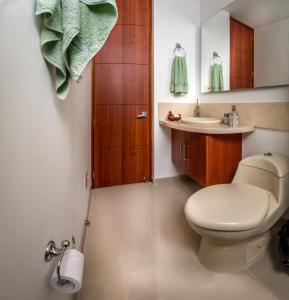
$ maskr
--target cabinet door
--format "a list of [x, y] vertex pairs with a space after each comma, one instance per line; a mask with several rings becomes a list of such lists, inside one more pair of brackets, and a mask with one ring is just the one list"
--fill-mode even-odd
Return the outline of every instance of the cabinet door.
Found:
[[231, 183], [237, 169], [239, 163], [242, 157], [242, 134], [231, 134], [229, 135], [208, 135], [206, 138], [206, 182], [205, 186], [217, 184]]
[[185, 144], [185, 133], [182, 131], [172, 129], [171, 136], [172, 134], [172, 161], [175, 166], [179, 171], [184, 172], [185, 170], [185, 162], [184, 158]]
[[184, 151], [185, 167], [185, 173], [201, 185], [205, 185], [205, 142], [206, 136], [201, 134], [193, 133], [185, 133], [185, 147]]

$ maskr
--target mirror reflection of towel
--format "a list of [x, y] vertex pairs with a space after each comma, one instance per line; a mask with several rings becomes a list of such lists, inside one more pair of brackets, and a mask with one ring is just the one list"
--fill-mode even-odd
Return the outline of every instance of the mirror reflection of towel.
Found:
[[171, 80], [170, 91], [175, 94], [188, 93], [188, 83], [186, 57], [175, 56], [173, 63], [172, 69]]
[[220, 64], [216, 64], [216, 63], [211, 66], [211, 91], [224, 91], [223, 73], [222, 65]]

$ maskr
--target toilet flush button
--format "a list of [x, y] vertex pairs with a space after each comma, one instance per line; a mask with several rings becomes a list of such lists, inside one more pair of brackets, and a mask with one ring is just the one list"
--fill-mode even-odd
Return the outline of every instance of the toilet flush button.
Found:
[[269, 153], [264, 153], [264, 156], [271, 156], [269, 157], [273, 156], [272, 153], [268, 152]]

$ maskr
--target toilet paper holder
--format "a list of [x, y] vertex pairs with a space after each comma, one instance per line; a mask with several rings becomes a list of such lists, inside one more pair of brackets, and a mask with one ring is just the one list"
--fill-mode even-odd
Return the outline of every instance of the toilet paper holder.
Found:
[[45, 261], [47, 262], [51, 261], [54, 257], [60, 256], [60, 258], [57, 264], [57, 270], [58, 284], [62, 286], [65, 285], [66, 281], [66, 280], [61, 277], [61, 273], [60, 272], [62, 260], [66, 250], [70, 247], [73, 248], [75, 248], [75, 239], [73, 235], [72, 237], [72, 242], [71, 242], [68, 240], [63, 240], [61, 243], [61, 248], [56, 247], [56, 246], [55, 242], [51, 240], [47, 245], [45, 252]]

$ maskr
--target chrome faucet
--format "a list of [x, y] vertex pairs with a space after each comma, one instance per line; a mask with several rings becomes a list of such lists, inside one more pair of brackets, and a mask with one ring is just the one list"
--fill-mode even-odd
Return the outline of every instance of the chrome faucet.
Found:
[[199, 118], [200, 116], [200, 107], [198, 97], [197, 100], [197, 104], [195, 108], [194, 115], [194, 117]]

